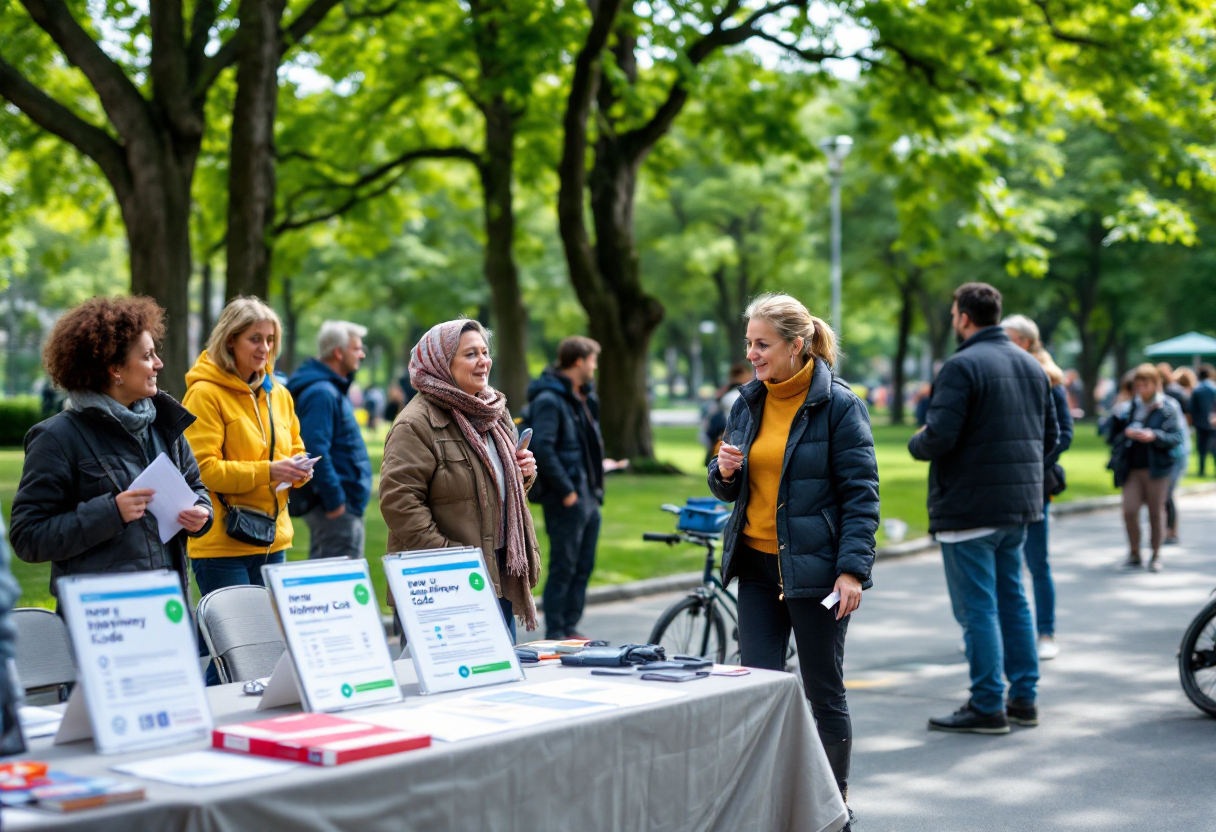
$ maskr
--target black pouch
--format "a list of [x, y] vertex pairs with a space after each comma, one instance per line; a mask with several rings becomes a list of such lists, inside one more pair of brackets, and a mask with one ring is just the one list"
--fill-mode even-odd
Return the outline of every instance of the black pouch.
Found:
[[273, 545], [276, 535], [277, 518], [259, 511], [240, 507], [229, 507], [221, 496], [220, 501], [224, 504], [226, 511], [226, 534], [236, 541], [261, 548], [267, 548]]

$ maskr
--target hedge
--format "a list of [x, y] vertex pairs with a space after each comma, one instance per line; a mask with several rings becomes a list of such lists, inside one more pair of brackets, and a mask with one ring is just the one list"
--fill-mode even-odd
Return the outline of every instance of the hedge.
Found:
[[9, 398], [0, 398], [0, 446], [7, 447], [15, 446], [20, 448], [24, 443], [24, 438], [29, 429], [42, 420], [41, 403], [37, 396], [17, 396]]

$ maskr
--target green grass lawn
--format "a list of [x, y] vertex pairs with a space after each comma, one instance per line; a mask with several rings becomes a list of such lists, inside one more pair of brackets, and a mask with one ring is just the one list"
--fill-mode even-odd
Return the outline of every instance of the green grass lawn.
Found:
[[[661, 427], [656, 429], [657, 456], [689, 473], [683, 475], [653, 476], [618, 474], [609, 475], [594, 585], [603, 585], [701, 569], [704, 550], [689, 546], [671, 547], [641, 541], [643, 531], [670, 532], [675, 518], [658, 510], [663, 502], [682, 503], [686, 497], [710, 494], [702, 470], [705, 450], [696, 442], [696, 427]], [[883, 518], [900, 518], [909, 524], [908, 538], [922, 535], [927, 531], [926, 496], [927, 464], [910, 459], [905, 449], [912, 428], [877, 426], [875, 430]], [[1065, 501], [1115, 493], [1109, 472], [1104, 469], [1109, 451], [1091, 424], [1082, 424], [1064, 461], [1068, 474], [1069, 487], [1060, 500]], [[379, 599], [385, 597], [381, 559], [387, 544], [387, 529], [378, 509], [378, 494], [374, 494], [366, 515], [367, 534], [366, 551]], [[48, 590], [49, 564], [30, 565], [14, 559], [13, 569], [23, 588], [21, 606], [54, 606]], [[0, 449], [0, 494], [6, 523], [20, 476], [23, 455], [20, 449]], [[297, 520], [290, 560], [306, 558], [309, 528]], [[377, 482], [384, 437], [383, 427], [368, 442]], [[542, 552], [547, 552], [547, 540], [539, 507], [532, 506]], [[887, 542], [880, 528], [878, 544]]]

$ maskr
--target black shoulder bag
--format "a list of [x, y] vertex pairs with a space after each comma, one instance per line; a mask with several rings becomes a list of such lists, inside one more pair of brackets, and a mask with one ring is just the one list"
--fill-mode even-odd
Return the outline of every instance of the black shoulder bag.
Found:
[[[226, 532], [228, 536], [239, 542], [269, 550], [276, 538], [277, 518], [281, 509], [273, 481], [269, 487], [275, 500], [276, 510], [273, 516], [250, 508], [230, 506], [223, 495], [216, 493], [217, 498], [226, 511]], [[267, 390], [267, 407], [270, 426], [270, 462], [274, 461], [275, 434], [270, 394]]]

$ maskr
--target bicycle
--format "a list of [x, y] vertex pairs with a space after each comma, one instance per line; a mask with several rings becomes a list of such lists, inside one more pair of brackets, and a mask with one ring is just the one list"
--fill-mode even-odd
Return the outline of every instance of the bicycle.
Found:
[[[739, 660], [737, 600], [721, 581], [717, 573], [715, 545], [721, 532], [680, 531], [673, 534], [645, 532], [643, 541], [665, 543], [670, 546], [681, 543], [705, 546], [706, 552], [702, 584], [663, 612], [651, 632], [648, 643], [665, 646], [669, 655], [693, 655], [712, 659], [720, 664], [737, 664]], [[666, 504], [661, 507], [663, 511], [679, 515], [680, 507]], [[727, 615], [730, 619], [731, 635], [727, 642]], [[727, 656], [731, 641], [735, 647]]]
[[1184, 634], [1179, 653], [1180, 674], [1183, 690], [1194, 705], [1209, 715], [1216, 718], [1216, 600], [1211, 600], [1195, 617]]

